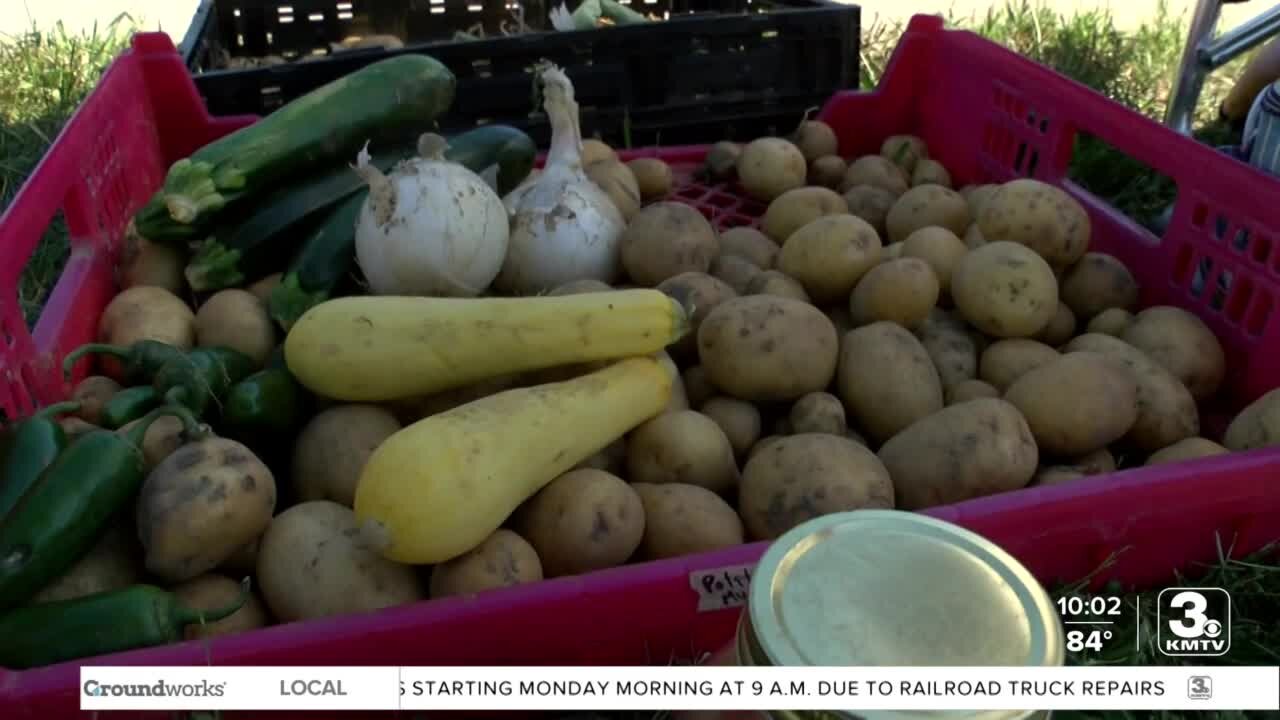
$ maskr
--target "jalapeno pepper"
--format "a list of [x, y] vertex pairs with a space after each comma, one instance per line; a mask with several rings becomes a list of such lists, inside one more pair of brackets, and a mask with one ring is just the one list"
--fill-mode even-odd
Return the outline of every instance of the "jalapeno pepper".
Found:
[[240, 610], [249, 597], [249, 582], [246, 577], [239, 596], [231, 604], [209, 611], [202, 611], [184, 606], [176, 595], [152, 585], [137, 585], [120, 590], [99, 593], [79, 598], [18, 608], [0, 617], [0, 666], [15, 669], [31, 668], [137, 648], [161, 645], [182, 640], [187, 625], [218, 622]]
[[67, 445], [67, 437], [64, 429], [54, 416], [79, 410], [80, 402], [64, 402], [45, 407], [25, 419], [6, 427], [0, 437], [0, 518], [6, 515], [17, 503], [20, 498]]
[[142, 417], [160, 405], [162, 398], [160, 394], [153, 386], [146, 385], [126, 389], [117, 393], [105, 404], [100, 414], [100, 427], [114, 430]]
[[117, 358], [122, 362], [125, 381], [130, 385], [150, 384], [155, 373], [169, 361], [186, 353], [182, 348], [158, 341], [143, 339], [126, 346], [97, 343], [87, 344], [79, 347], [69, 353], [64, 360], [63, 369], [65, 375], [69, 376], [77, 361], [86, 355], [94, 354], [105, 355]]
[[183, 421], [187, 433], [194, 438], [203, 435], [205, 430], [187, 409], [168, 406], [154, 409], [133, 428], [121, 433], [104, 430], [88, 433], [69, 445], [44, 471], [9, 513], [0, 519], [0, 611], [22, 605], [91, 549], [105, 530], [111, 519], [137, 495], [145, 478], [145, 459], [140, 445], [151, 422], [163, 415], [175, 415]]
[[156, 374], [153, 384], [166, 403], [185, 406], [198, 416], [203, 416], [211, 404], [221, 404], [231, 386], [248, 376], [257, 369], [254, 361], [246, 355], [230, 348], [218, 347], [207, 347], [197, 349], [169, 361]]

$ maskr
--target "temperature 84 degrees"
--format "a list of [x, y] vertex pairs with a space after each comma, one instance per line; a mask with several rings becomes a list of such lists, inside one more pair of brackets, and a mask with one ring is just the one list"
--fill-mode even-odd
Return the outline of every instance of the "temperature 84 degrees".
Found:
[[1077, 653], [1086, 652], [1100, 653], [1116, 634], [1113, 627], [1128, 613], [1124, 607], [1121, 597], [1112, 595], [1094, 595], [1090, 596], [1068, 595], [1056, 598], [1055, 603], [1065, 627], [1066, 650]]

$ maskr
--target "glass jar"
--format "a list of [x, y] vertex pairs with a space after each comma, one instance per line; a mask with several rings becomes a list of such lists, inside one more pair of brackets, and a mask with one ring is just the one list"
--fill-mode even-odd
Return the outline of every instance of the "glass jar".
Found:
[[[1062, 666], [1065, 655], [1061, 626], [1050, 596], [1025, 567], [995, 544], [957, 525], [916, 513], [890, 510], [866, 510], [829, 515], [806, 522], [778, 538], [764, 554], [754, 574], [735, 640], [712, 657], [711, 665], [770, 666]], [[808, 720], [815, 717], [882, 719], [1038, 720], [1049, 717], [1047, 711], [963, 711], [735, 712], [678, 713], [679, 720]]]

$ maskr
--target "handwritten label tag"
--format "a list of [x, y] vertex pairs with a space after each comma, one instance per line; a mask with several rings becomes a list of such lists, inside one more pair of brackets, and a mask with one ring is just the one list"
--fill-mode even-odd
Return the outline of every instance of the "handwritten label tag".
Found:
[[749, 587], [755, 564], [729, 566], [690, 573], [689, 578], [690, 585], [698, 594], [698, 612], [704, 612], [741, 607], [746, 604]]

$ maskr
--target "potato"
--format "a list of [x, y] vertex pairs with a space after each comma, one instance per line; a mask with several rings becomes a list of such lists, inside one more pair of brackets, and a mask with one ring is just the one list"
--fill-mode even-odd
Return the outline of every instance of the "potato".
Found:
[[1131, 372], [1115, 359], [1093, 352], [1070, 352], [1023, 374], [1009, 386], [1004, 395], [1005, 400], [1017, 407], [1026, 420], [1041, 451], [1058, 456], [1077, 456], [1097, 451], [1126, 435], [1138, 418], [1137, 384]]
[[593, 455], [579, 463], [573, 468], [574, 470], [585, 469], [598, 470], [616, 475], [621, 475], [625, 473], [626, 454], [626, 439], [620, 438]]
[[736, 165], [743, 151], [742, 145], [727, 141], [716, 142], [709, 150], [704, 161], [704, 169], [712, 180], [725, 180], [736, 174]]
[[792, 431], [796, 434], [821, 433], [843, 436], [847, 429], [845, 410], [839, 398], [827, 392], [813, 392], [802, 397], [794, 403], [790, 411], [789, 418]]
[[835, 190], [840, 189], [847, 170], [847, 163], [840, 157], [836, 155], [827, 155], [815, 159], [809, 163], [807, 182], [811, 185], [823, 187]]
[[383, 441], [402, 428], [401, 423], [387, 410], [374, 405], [351, 404], [332, 407], [318, 413], [301, 430], [295, 442], [291, 470], [292, 487], [300, 501], [330, 500], [349, 507], [353, 505], [356, 486], [363, 468], [369, 457]]
[[922, 139], [911, 135], [892, 135], [881, 144], [880, 155], [892, 161], [906, 173], [912, 173], [920, 161], [929, 157], [926, 145]]
[[725, 435], [733, 449], [735, 457], [743, 458], [760, 437], [762, 430], [762, 418], [759, 410], [752, 403], [725, 396], [714, 396], [701, 405], [699, 411], [717, 424]]
[[1225, 454], [1231, 451], [1215, 442], [1201, 437], [1191, 437], [1179, 441], [1150, 455], [1144, 465], [1170, 464]]
[[72, 416], [66, 416], [57, 420], [59, 425], [67, 437], [68, 442], [73, 441], [79, 437], [88, 433], [103, 430], [99, 426], [89, 423], [78, 417]]
[[594, 279], [581, 279], [567, 282], [551, 290], [546, 294], [553, 296], [561, 296], [599, 292], [608, 292], [614, 290], [611, 286], [601, 281]]
[[882, 240], [888, 236], [885, 224], [888, 213], [898, 197], [883, 188], [867, 185], [860, 185], [848, 189], [843, 196], [851, 214], [862, 219], [874, 228]]
[[245, 289], [252, 294], [265, 306], [269, 302], [270, 296], [274, 289], [279, 286], [283, 278], [283, 273], [274, 273], [261, 278], [247, 286]]
[[1076, 323], [1075, 315], [1065, 303], [1059, 301], [1057, 309], [1052, 319], [1035, 338], [1051, 346], [1058, 346], [1068, 341], [1075, 335]]
[[843, 214], [820, 217], [806, 224], [789, 235], [777, 257], [777, 269], [799, 282], [809, 297], [819, 304], [832, 303], [845, 300], [863, 275], [878, 264], [881, 250], [881, 242], [874, 229], [864, 221], [852, 215]]
[[935, 307], [915, 332], [938, 372], [944, 390], [977, 377], [979, 356], [981, 351], [980, 336], [951, 313]]
[[[149, 472], [157, 466], [188, 441], [185, 426], [181, 419], [172, 415], [163, 415], [149, 422], [141, 444], [144, 460], [144, 466]], [[124, 425], [117, 431], [121, 434], [131, 433], [138, 425], [144, 422], [144, 418], [139, 418]]]
[[631, 171], [637, 183], [642, 200], [649, 201], [664, 197], [672, 191], [674, 184], [674, 178], [672, 170], [669, 165], [659, 158], [637, 158], [628, 162], [627, 166]]
[[1057, 311], [1058, 289], [1056, 277], [1046, 261], [1024, 245], [1001, 241], [988, 243], [965, 254], [957, 264], [952, 275], [951, 294], [956, 306], [968, 322], [988, 335], [1004, 338], [1031, 337], [1039, 333], [1050, 323]]
[[145, 567], [153, 574], [173, 582], [188, 580], [217, 567], [242, 546], [261, 534], [271, 520], [277, 500], [275, 480], [269, 468], [242, 444], [224, 438], [210, 437], [181, 446], [151, 471], [142, 486], [137, 503], [137, 525], [145, 556]]
[[1280, 389], [1275, 389], [1262, 395], [1239, 412], [1228, 425], [1223, 437], [1222, 445], [1233, 451], [1246, 451], [1280, 444]]
[[804, 120], [789, 139], [799, 148], [808, 163], [822, 157], [835, 155], [838, 151], [838, 139], [833, 129], [826, 122], [811, 120]]
[[934, 184], [927, 184], [912, 188], [898, 198], [887, 214], [885, 222], [889, 241], [894, 242], [903, 241], [915, 231], [925, 227], [936, 226], [944, 228], [957, 235], [964, 232], [971, 222], [967, 204], [962, 197], [950, 189]]
[[1097, 314], [1087, 325], [1086, 332], [1091, 333], [1097, 333], [1120, 337], [1136, 317], [1131, 312], [1122, 308], [1109, 308]]
[[772, 540], [801, 523], [827, 514], [862, 509], [890, 509], [894, 507], [894, 487], [888, 471], [875, 455], [863, 446], [838, 435], [807, 433], [782, 438], [750, 459], [746, 465], [739, 494], [739, 509], [748, 535], [755, 540]]
[[1032, 370], [1057, 360], [1061, 356], [1057, 350], [1041, 342], [1029, 339], [1018, 338], [1001, 340], [991, 344], [982, 353], [979, 360], [979, 378], [990, 384], [1002, 393], [1010, 387], [1019, 377]]
[[970, 224], [966, 230], [962, 239], [966, 246], [971, 250], [982, 245], [986, 244], [987, 240], [982, 234], [980, 228], [975, 224]]
[[1072, 462], [1072, 466], [1078, 468], [1088, 475], [1102, 474], [1114, 472], [1117, 467], [1114, 457], [1108, 449], [1103, 448], [1086, 455], [1076, 458]]
[[909, 187], [908, 178], [902, 169], [886, 158], [876, 155], [868, 155], [857, 158], [849, 164], [841, 186], [841, 192], [847, 192], [859, 186], [870, 186], [882, 189], [894, 196], [895, 200], [907, 191]]
[[911, 175], [910, 183], [912, 187], [928, 184], [933, 184], [949, 188], [952, 188], [952, 178], [946, 168], [939, 162], [929, 159], [924, 159], [918, 162]]
[[1040, 455], [1029, 426], [1015, 406], [999, 398], [981, 398], [947, 407], [914, 423], [884, 443], [878, 454], [893, 479], [898, 508], [908, 510], [919, 510], [1026, 487], [1036, 472]]
[[719, 496], [703, 487], [677, 483], [660, 484], [633, 483], [632, 487], [641, 499], [645, 513], [644, 533], [639, 552], [640, 557], [650, 560], [679, 557], [740, 545], [744, 542], [744, 531], [741, 519], [731, 506]]
[[756, 228], [741, 226], [722, 231], [719, 236], [721, 256], [735, 255], [745, 259], [760, 269], [765, 270], [773, 268], [776, 256], [780, 248], [777, 244]]
[[582, 141], [581, 158], [582, 166], [585, 168], [600, 161], [616, 161], [619, 159], [615, 151], [607, 144], [597, 139], [585, 139]]
[[[127, 346], [144, 339], [159, 341], [187, 350], [194, 346], [196, 334], [194, 314], [184, 301], [164, 288], [149, 286], [136, 286], [122, 291], [109, 302], [99, 320], [98, 337], [101, 342], [119, 346]], [[122, 370], [117, 358], [103, 357], [99, 361], [104, 373], [116, 379], [122, 379]]]
[[857, 425], [878, 441], [886, 440], [918, 420], [943, 409], [943, 391], [938, 373], [920, 341], [902, 326], [889, 322], [876, 322], [849, 332], [841, 341], [837, 384], [839, 395]]
[[896, 242], [885, 245], [880, 256], [880, 260], [881, 264], [902, 258], [903, 242]]
[[273, 616], [284, 623], [316, 618], [369, 612], [386, 607], [409, 604], [424, 598], [414, 567], [385, 560], [375, 549], [376, 543], [363, 534], [352, 510], [336, 503], [319, 500], [299, 503], [272, 519], [262, 539], [256, 572], [259, 590]]
[[276, 345], [275, 327], [264, 306], [251, 292], [238, 289], [219, 290], [200, 306], [195, 316], [197, 344], [202, 347], [225, 347], [240, 351], [261, 366]]
[[667, 279], [657, 285], [657, 289], [672, 297], [687, 310], [692, 310], [689, 314], [689, 332], [669, 348], [678, 357], [688, 357], [696, 353], [696, 334], [703, 320], [717, 305], [725, 300], [738, 296], [737, 292], [724, 281], [702, 272], [684, 272]]
[[[986, 203], [1000, 186], [996, 184], [980, 184], [972, 187], [967, 194], [964, 195], [966, 200], [970, 207], [971, 215], [975, 219], [979, 217]], [[975, 221], [973, 227], [978, 228], [977, 223]]]
[[1117, 258], [1101, 252], [1091, 252], [1086, 254], [1066, 271], [1061, 284], [1061, 298], [1075, 314], [1078, 320], [1085, 322], [1091, 321], [1098, 314], [1110, 308], [1133, 309], [1139, 300], [1139, 288], [1132, 274]]
[[1225, 376], [1226, 362], [1224, 350], [1215, 335], [1199, 317], [1181, 308], [1170, 306], [1154, 306], [1141, 311], [1120, 335], [1121, 339], [1142, 351], [1181, 381], [1198, 401], [1206, 400], [1217, 392]]
[[937, 303], [940, 292], [938, 278], [926, 261], [913, 257], [903, 257], [874, 266], [865, 274], [854, 289], [850, 299], [851, 316], [856, 326], [881, 321], [891, 321], [910, 329], [919, 328]]
[[31, 600], [32, 604], [48, 603], [79, 598], [99, 593], [120, 590], [141, 582], [143, 578], [143, 569], [140, 562], [141, 552], [132, 523], [119, 521], [111, 525], [91, 549], [80, 557], [54, 580], [43, 587]]
[[1090, 238], [1090, 220], [1084, 209], [1071, 195], [1056, 187], [1037, 180], [1025, 178], [1011, 181], [1000, 186], [983, 202], [982, 211], [977, 221], [985, 238], [990, 242], [1013, 242], [1022, 244], [1030, 248], [1055, 267], [1066, 267], [1080, 259], [1088, 249]]
[[785, 192], [770, 203], [761, 221], [761, 231], [781, 246], [794, 232], [820, 217], [848, 213], [848, 207], [842, 196], [834, 191], [824, 187], [802, 187]]
[[682, 372], [682, 380], [691, 408], [700, 408], [711, 398], [717, 395], [718, 391], [711, 383], [704, 368], [700, 365], [695, 365]]
[[830, 319], [814, 306], [794, 300], [764, 295], [732, 298], [720, 304], [703, 322], [698, 333], [699, 358], [709, 380], [728, 395], [753, 402], [788, 402], [814, 391], [825, 389], [834, 377], [838, 352], [838, 338]]
[[[540, 371], [533, 371], [528, 373], [503, 375], [435, 393], [389, 401], [383, 404], [383, 408], [388, 412], [402, 425], [408, 425], [429, 416], [441, 413], [474, 401], [520, 385], [537, 375]], [[335, 401], [328, 401], [317, 408], [320, 413], [343, 405]], [[570, 376], [576, 376], [582, 373], [582, 367], [590, 363], [569, 366], [574, 372]], [[549, 376], [554, 371], [566, 372], [563, 366], [546, 371]]]
[[716, 231], [699, 211], [686, 204], [674, 202], [659, 202], [646, 207], [638, 213], [621, 235], [619, 242], [622, 265], [635, 283], [651, 287], [684, 272], [707, 272], [712, 262], [720, 254]]
[[1142, 451], [1153, 452], [1181, 440], [1201, 434], [1198, 410], [1194, 399], [1184, 385], [1174, 376], [1140, 350], [1114, 337], [1100, 334], [1084, 334], [1073, 339], [1063, 347], [1063, 352], [1092, 351], [1107, 355], [1121, 361], [1134, 373], [1138, 395], [1138, 418], [1126, 439]]
[[589, 469], [569, 471], [558, 477], [527, 501], [517, 512], [516, 531], [534, 548], [545, 578], [579, 574], [623, 564], [638, 548], [643, 536], [645, 522], [644, 509], [638, 494], [625, 481], [610, 473]]
[[[184, 607], [205, 612], [215, 611], [236, 604], [243, 591], [242, 583], [228, 577], [216, 574], [205, 574], [174, 587], [172, 591]], [[231, 615], [219, 621], [188, 624], [184, 631], [184, 640], [204, 639], [232, 635], [266, 627], [269, 623], [265, 608], [254, 593], [250, 592], [241, 607]]]
[[697, 485], [718, 493], [727, 493], [738, 486], [739, 472], [735, 459], [734, 449], [725, 433], [713, 419], [698, 412], [687, 410], [659, 415], [636, 428], [627, 438], [627, 476], [631, 481], [658, 484], [671, 482]]
[[999, 390], [992, 385], [984, 381], [975, 379], [968, 379], [947, 387], [945, 391], [945, 404], [949, 406], [979, 398], [998, 398], [1001, 394]]
[[785, 435], [772, 434], [763, 437], [754, 444], [748, 453], [747, 458], [749, 460], [768, 448], [778, 441], [787, 436]]
[[630, 222], [641, 209], [641, 195], [637, 179], [628, 166], [615, 158], [597, 161], [585, 166], [585, 171], [589, 178], [608, 196], [620, 213], [625, 221]]
[[804, 288], [798, 281], [782, 272], [777, 270], [768, 270], [755, 275], [747, 285], [745, 295], [762, 295], [790, 299], [805, 303], [812, 301]]
[[1062, 465], [1040, 467], [1028, 485], [1038, 487], [1055, 485], [1074, 481], [1086, 478], [1089, 475], [1077, 467]]
[[150, 241], [137, 233], [131, 220], [126, 232], [117, 273], [118, 284], [123, 289], [147, 286], [162, 288], [176, 296], [183, 296], [187, 287], [184, 271], [187, 263], [187, 253], [178, 245]]
[[951, 231], [940, 227], [930, 226], [915, 231], [902, 241], [902, 257], [911, 257], [918, 258], [926, 262], [934, 272], [937, 277], [941, 297], [949, 295], [950, 279], [955, 266], [968, 251], [968, 247]]
[[721, 255], [713, 261], [709, 272], [715, 277], [723, 281], [735, 290], [739, 295], [746, 294], [750, 282], [764, 270], [744, 258], [736, 255]]
[[739, 183], [749, 195], [763, 202], [770, 202], [790, 190], [804, 186], [807, 175], [807, 165], [804, 155], [793, 143], [778, 137], [764, 137], [752, 141], [744, 147], [736, 162], [736, 171]]
[[101, 424], [101, 412], [106, 403], [118, 392], [122, 389], [121, 385], [113, 379], [105, 376], [93, 375], [86, 377], [75, 386], [70, 399], [81, 404], [76, 416], [91, 424], [97, 425]]

